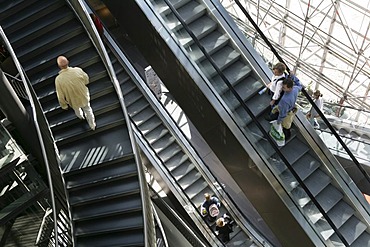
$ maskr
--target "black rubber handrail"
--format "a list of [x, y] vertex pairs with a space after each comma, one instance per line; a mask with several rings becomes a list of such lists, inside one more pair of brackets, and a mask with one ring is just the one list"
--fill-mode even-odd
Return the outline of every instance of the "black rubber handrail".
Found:
[[213, 58], [209, 55], [204, 47], [189, 27], [169, 0], [163, 0], [168, 6], [179, 21], [208, 60], [221, 78], [226, 84], [230, 90], [237, 99], [241, 105], [248, 113], [257, 126], [264, 135], [284, 163], [302, 187], [323, 216], [327, 221], [332, 228], [345, 246], [349, 247], [350, 245], [339, 231], [338, 229], [322, 207], [313, 195], [300, 177], [280, 151], [274, 140], [270, 136], [264, 129], [256, 117], [253, 113], [247, 106], [226, 77], [218, 67]]
[[[368, 173], [366, 171], [361, 165], [356, 158], [343, 141], [337, 132], [330, 123], [325, 116], [317, 106], [308, 93], [303, 86], [301, 91], [306, 98], [312, 106], [320, 116], [330, 130], [331, 132], [342, 146], [355, 164], [370, 184], [370, 177]], [[290, 69], [265, 35], [254, 21], [247, 11], [242, 5], [239, 0], [235, 0], [234, 3], [235, 2], [248, 20], [253, 26], [265, 43], [271, 50], [278, 60], [286, 65], [287, 70], [290, 74]]]
[[[219, 184], [222, 189], [223, 193], [227, 196], [227, 200], [231, 202], [232, 203], [232, 207], [236, 208], [238, 212], [249, 225], [252, 225], [251, 221], [248, 218], [240, 208], [231, 195], [227, 191], [222, 188], [222, 184], [211, 170], [206, 166], [202, 169], [207, 169], [207, 173], [208, 171], [212, 177], [211, 179], [213, 179]], [[194, 146], [189, 142], [188, 144], [198, 156], [199, 159], [203, 162], [205, 162], [203, 160]], [[192, 203], [191, 199], [187, 197], [187, 196], [183, 188], [178, 184], [180, 189], [189, 200]], [[182, 129], [180, 128], [178, 130], [185, 138], [186, 136]], [[133, 60], [128, 56], [127, 55], [127, 59], [130, 63], [134, 64]], [[146, 90], [146, 92], [154, 95], [156, 94], [151, 90]], [[171, 172], [166, 168], [166, 169], [174, 180], [176, 181], [175, 177], [173, 177]], [[163, 108], [164, 112], [165, 110], [169, 116], [171, 115], [166, 108]], [[173, 118], [170, 118], [176, 126], [178, 125], [174, 120]], [[132, 123], [138, 128], [137, 126], [130, 117]], [[155, 99], [159, 101], [159, 99], [155, 96], [154, 97]], [[143, 75], [139, 73], [139, 74], [142, 78]], [[112, 47], [109, 49], [115, 49], [109, 44]], [[219, 199], [223, 199], [226, 197], [223, 197]], [[126, 51], [122, 51], [123, 54]], [[120, 60], [122, 63], [124, 62]], [[158, 158], [160, 159], [159, 155]], [[193, 205], [196, 207], [194, 204]]]

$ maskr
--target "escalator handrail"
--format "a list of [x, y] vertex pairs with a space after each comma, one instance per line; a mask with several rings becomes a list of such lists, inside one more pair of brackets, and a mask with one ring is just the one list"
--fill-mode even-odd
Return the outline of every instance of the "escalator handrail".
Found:
[[[193, 215], [196, 215], [197, 219], [201, 219], [202, 223], [202, 228], [206, 230], [209, 237], [214, 240], [214, 236], [222, 246], [225, 246], [216, 236], [215, 230], [211, 227], [201, 215], [197, 207], [194, 203], [185, 192], [181, 185], [179, 183], [174, 177], [166, 166], [164, 165], [162, 160], [157, 153], [158, 152], [153, 151], [149, 142], [143, 135], [136, 124], [132, 121], [133, 128], [135, 133], [140, 141], [138, 144], [145, 154], [145, 148], [151, 152], [151, 156], [156, 158], [156, 161], [153, 161], [152, 164], [157, 164], [161, 163], [160, 168], [164, 172], [164, 176], [167, 176], [169, 181], [171, 182], [169, 187], [173, 188], [177, 191], [181, 198], [177, 197], [177, 200], [182, 204], [184, 204], [180, 202], [185, 202], [188, 207], [190, 204], [193, 210]], [[207, 231], [206, 226], [209, 230]], [[200, 229], [200, 225], [198, 228]]]
[[[32, 96], [29, 82], [26, 78], [23, 68], [20, 63], [11, 44], [6, 35], [1, 25], [0, 28], [0, 36], [2, 39], [6, 48], [10, 55], [19, 73], [27, 94], [32, 110], [33, 120], [37, 134], [41, 149], [43, 158], [45, 163], [46, 173], [48, 179], [50, 195], [53, 213], [54, 227], [54, 241], [57, 247], [59, 246], [58, 235], [58, 225], [57, 208], [55, 199], [55, 195], [52, 176], [51, 174], [51, 170], [46, 150], [43, 136], [38, 121], [38, 116], [36, 110], [36, 104]], [[50, 133], [51, 133], [50, 126], [49, 128], [50, 134], [50, 138], [55, 142], [53, 137]], [[45, 115], [42, 116], [46, 119]], [[53, 146], [56, 148], [56, 145]], [[57, 152], [57, 150], [54, 151]]]
[[[119, 49], [110, 35], [106, 33], [107, 41], [117, 54], [119, 60], [123, 60], [121, 62], [137, 85], [139, 83], [141, 89], [155, 107], [154, 106], [154, 111], [158, 112], [160, 118], [164, 118], [163, 123], [176, 138], [180, 140], [180, 146], [183, 146], [184, 150], [197, 168], [199, 172], [207, 182], [209, 186], [217, 196], [223, 203], [229, 212], [241, 228], [249, 233], [249, 235], [253, 235], [258, 242], [264, 246], [272, 246], [267, 239], [261, 239], [261, 237], [256, 237], [256, 234], [263, 235], [261, 232], [254, 228], [253, 230], [249, 228], [253, 225], [237, 204], [232, 197], [222, 186], [222, 184], [209, 168], [206, 165], [194, 146], [188, 140], [185, 134], [172, 117], [168, 117], [171, 115], [168, 111], [158, 100], [154, 93], [143, 80], [140, 75], [131, 64], [133, 64], [130, 58], [123, 54], [125, 53]], [[220, 188], [218, 188], [212, 180], [214, 180]], [[183, 193], [186, 194], [180, 185], [179, 185]], [[168, 174], [172, 174], [169, 170]], [[258, 233], [252, 233], [254, 231]]]
[[[337, 140], [342, 146], [350, 157], [356, 166], [364, 176], [369, 183], [370, 183], [370, 177], [368, 173], [366, 171], [361, 165], [353, 154], [349, 149], [337, 132], [319, 108], [315, 103], [312, 98], [305, 89], [303, 86], [301, 91], [305, 97], [320, 116]], [[265, 43], [271, 50], [274, 55], [276, 56], [279, 61], [285, 64], [288, 72], [290, 72], [288, 65], [287, 65], [271, 43], [246, 10], [242, 5], [239, 0], [235, 0], [234, 3], [235, 2], [248, 20], [253, 26]]]
[[[181, 218], [175, 214], [176, 212], [176, 210], [172, 209], [164, 200], [158, 193], [151, 185], [152, 184], [148, 183], [148, 186], [150, 190], [154, 195], [151, 196], [152, 202], [152, 203], [156, 204], [157, 207], [159, 207], [158, 204], [154, 198], [153, 199], [154, 196], [158, 198], [157, 200], [160, 200], [162, 204], [167, 210], [171, 212], [171, 215], [174, 215], [175, 218], [182, 223], [182, 226], [192, 235], [191, 237], [201, 245], [204, 247], [206, 247], [202, 240], [193, 232], [197, 230], [195, 229], [193, 229], [186, 224]], [[167, 217], [170, 217], [168, 216], [170, 215], [166, 214]]]
[[131, 147], [135, 158], [135, 162], [137, 166], [139, 183], [141, 193], [140, 194], [142, 203], [144, 232], [144, 238], [145, 246], [152, 243], [148, 240], [153, 238], [155, 236], [148, 236], [150, 228], [148, 222], [150, 219], [147, 214], [151, 211], [151, 207], [146, 195], [148, 193], [149, 193], [146, 187], [145, 175], [142, 169], [141, 163], [141, 159], [135, 143], [135, 139], [131, 125], [128, 121], [129, 117], [127, 111], [124, 101], [122, 92], [120, 88], [119, 82], [117, 78], [111, 62], [108, 55], [103, 42], [94, 24], [89, 15], [87, 8], [88, 5], [82, 0], [75, 1], [67, 0], [67, 1], [76, 14], [80, 19], [80, 20], [87, 32], [90, 36], [92, 42], [96, 48], [106, 68], [115, 90], [117, 94], [118, 99], [120, 103], [123, 114], [127, 122], [126, 126], [129, 134]]
[[[140, 74], [136, 72], [135, 68], [130, 64], [133, 64], [130, 58], [125, 55], [123, 51], [119, 50], [116, 50], [117, 55], [124, 65], [127, 71], [140, 87], [147, 96], [151, 102], [155, 105], [154, 110], [160, 112], [159, 117], [164, 118], [163, 122], [174, 136], [178, 139], [188, 155], [190, 159], [194, 159], [194, 164], [202, 175], [218, 198], [223, 201], [223, 205], [226, 202], [229, 213], [231, 213], [235, 220], [240, 224], [241, 228], [245, 228], [248, 233], [255, 237], [256, 233], [252, 233], [250, 226], [253, 225], [246, 215], [243, 212], [238, 205], [227, 191], [223, 189], [222, 184], [209, 168], [208, 168], [196, 149], [188, 140], [185, 134], [178, 126], [174, 119], [171, 117], [166, 117], [171, 115], [168, 111], [158, 100], [154, 93], [144, 81]], [[107, 41], [112, 47], [112, 49], [119, 49], [114, 43], [115, 42], [109, 34], [106, 34]], [[269, 240], [254, 237], [266, 246]], [[221, 189], [218, 189], [213, 181], [214, 179]], [[254, 228], [254, 231], [258, 232], [257, 234], [263, 235]], [[222, 193], [218, 192], [222, 189]]]
[[299, 183], [323, 216], [328, 223], [332, 228], [345, 246], [349, 247], [350, 245], [340, 232], [333, 222], [308, 188], [288, 161], [280, 151], [278, 147], [274, 141], [270, 136], [264, 129], [252, 112], [244, 102], [226, 77], [218, 67], [212, 57], [208, 54], [203, 46], [195, 35], [191, 30], [188, 25], [182, 18], [178, 12], [169, 0], [163, 0], [168, 6], [184, 28], [188, 33], [207, 59], [211, 64], [221, 78], [226, 84], [244, 109], [248, 112], [249, 115], [256, 124], [265, 137], [270, 143], [276, 152], [292, 174]]

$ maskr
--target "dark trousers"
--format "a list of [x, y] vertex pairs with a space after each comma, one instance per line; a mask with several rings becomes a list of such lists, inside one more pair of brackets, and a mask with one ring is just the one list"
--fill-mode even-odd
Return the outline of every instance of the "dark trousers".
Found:
[[283, 132], [285, 136], [285, 140], [286, 142], [289, 138], [290, 140], [291, 134], [291, 130], [289, 129], [283, 128]]

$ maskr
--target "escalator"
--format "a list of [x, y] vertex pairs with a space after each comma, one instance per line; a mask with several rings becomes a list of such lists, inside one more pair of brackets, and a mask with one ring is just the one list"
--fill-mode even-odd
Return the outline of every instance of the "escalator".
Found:
[[[209, 193], [225, 200], [225, 204], [220, 209], [222, 216], [225, 212], [234, 216], [236, 213], [230, 213], [230, 208], [237, 211], [230, 201], [225, 195], [221, 197], [220, 192], [215, 186], [216, 181], [204, 171], [206, 168], [200, 164], [196, 154], [189, 145], [180, 132], [160, 103], [145, 83], [140, 78], [136, 71], [131, 67], [125, 68], [130, 64], [125, 56], [114, 43], [112, 39], [106, 36], [106, 46], [111, 46], [109, 54], [124, 96], [128, 113], [138, 140], [139, 145], [145, 154], [152, 157], [151, 162], [154, 166], [156, 171], [168, 185], [171, 190], [177, 197], [183, 207], [193, 207], [193, 210], [198, 212], [189, 215], [198, 214], [198, 217], [192, 219], [204, 234], [209, 243], [217, 244], [215, 246], [223, 246], [214, 234], [215, 227], [214, 223], [207, 222], [213, 229], [207, 229], [206, 221], [199, 217], [199, 212], [200, 206], [204, 200], [204, 193]], [[243, 218], [239, 216], [229, 244], [238, 244], [238, 246], [257, 246], [262, 237], [257, 234], [254, 229], [246, 229], [247, 223], [241, 222]], [[131, 78], [124, 72], [131, 70]], [[254, 236], [249, 232], [253, 232]]]
[[[237, 29], [220, 5], [209, 1], [169, 1], [174, 5], [169, 9], [167, 0], [145, 1], [129, 1], [122, 3], [106, 0], [105, 3], [131, 37], [185, 112], [212, 148], [284, 246], [370, 246], [369, 223], [369, 209], [360, 192], [310, 127], [302, 114], [298, 114], [294, 124], [292, 137], [285, 146], [279, 149], [273, 144], [267, 134], [270, 125], [263, 117], [269, 110], [269, 96], [257, 94], [264, 86], [263, 81], [268, 81], [271, 73], [263, 61]], [[206, 56], [197, 44], [197, 39], [211, 58]], [[181, 16], [181, 21], [176, 17]]]
[[[3, 28], [38, 97], [48, 121], [61, 159], [60, 168], [63, 172], [70, 208], [70, 215], [73, 227], [74, 246], [154, 246], [155, 239], [147, 231], [153, 224], [149, 207], [145, 206], [149, 200], [145, 195], [145, 182], [141, 174], [141, 166], [135, 157], [124, 112], [109, 74], [93, 43], [81, 22], [82, 16], [77, 17], [74, 10], [68, 2], [60, 0], [30, 0], [0, 1], [0, 24]], [[91, 131], [86, 121], [77, 119], [72, 109], [65, 111], [60, 108], [55, 91], [54, 80], [59, 70], [56, 64], [56, 57], [63, 54], [71, 61], [70, 66], [80, 66], [90, 77], [89, 87], [91, 98], [90, 102], [95, 114], [97, 127], [95, 131]]]

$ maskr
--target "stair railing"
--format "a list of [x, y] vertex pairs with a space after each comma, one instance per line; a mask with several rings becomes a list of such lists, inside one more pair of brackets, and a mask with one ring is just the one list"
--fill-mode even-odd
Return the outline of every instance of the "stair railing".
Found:
[[[58, 163], [60, 161], [58, 153], [49, 125], [31, 85], [25, 74], [25, 73], [4, 31], [0, 25], [0, 35], [19, 73], [22, 82], [26, 91], [32, 110], [33, 119], [41, 149], [50, 191], [50, 195], [54, 224], [54, 237], [56, 246], [59, 247], [58, 220], [58, 211], [56, 199], [59, 200], [60, 205], [65, 205], [66, 199], [66, 193], [63, 186], [64, 182]], [[49, 162], [49, 158], [53, 161]], [[70, 225], [68, 228], [71, 229]]]
[[[105, 66], [110, 77], [118, 97], [125, 120], [126, 119], [129, 136], [131, 141], [131, 145], [137, 166], [138, 170], [138, 174], [141, 191], [141, 198], [143, 205], [143, 215], [145, 238], [145, 246], [155, 246], [154, 220], [149, 199], [149, 192], [145, 178], [145, 176], [137, 148], [136, 141], [129, 119], [122, 92], [112, 64], [103, 43], [91, 18], [89, 15], [88, 7], [83, 0], [71, 1], [73, 0], [67, 0], [73, 10], [83, 25], [99, 54]], [[90, 8], [90, 13], [92, 12]]]

